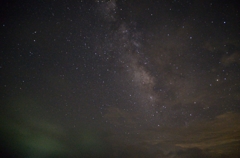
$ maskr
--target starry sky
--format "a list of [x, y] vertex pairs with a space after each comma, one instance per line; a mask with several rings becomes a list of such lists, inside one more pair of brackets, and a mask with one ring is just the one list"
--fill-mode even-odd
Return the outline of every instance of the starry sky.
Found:
[[238, 1], [230, 0], [181, 0], [89, 0], [69, 1], [65, 0], [39, 1], [23, 1], [19, 2], [1, 1], [0, 18], [1, 28], [0, 85], [1, 109], [0, 113], [1, 153], [2, 157], [37, 157], [41, 158], [70, 157], [108, 157], [169, 158], [236, 158], [240, 157], [240, 19], [240, 6]]

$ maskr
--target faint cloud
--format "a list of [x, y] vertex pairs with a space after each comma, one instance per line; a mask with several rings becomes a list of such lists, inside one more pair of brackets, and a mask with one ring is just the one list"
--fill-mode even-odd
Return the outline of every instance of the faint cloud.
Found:
[[182, 131], [186, 136], [184, 141], [182, 140], [183, 142], [176, 143], [176, 146], [179, 146], [183, 148], [198, 148], [202, 150], [208, 150], [212, 153], [217, 154], [221, 154], [226, 153], [226, 151], [230, 154], [236, 153], [239, 146], [240, 139], [239, 138], [240, 134], [240, 129], [239, 125], [240, 121], [240, 114], [231, 112], [227, 112], [218, 116], [212, 121], [193, 124], [188, 130], [184, 130]]
[[228, 55], [224, 55], [221, 60], [221, 62], [224, 66], [228, 66], [234, 63], [240, 64], [240, 53], [236, 51], [237, 52], [232, 53], [234, 54]]

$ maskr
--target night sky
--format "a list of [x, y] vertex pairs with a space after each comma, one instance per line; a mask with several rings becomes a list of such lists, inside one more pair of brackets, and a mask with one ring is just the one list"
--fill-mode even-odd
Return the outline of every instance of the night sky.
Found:
[[0, 114], [0, 127], [1, 157], [50, 158], [64, 157], [161, 158], [240, 158], [240, 6], [237, 0], [135, 0], [89, 0], [69, 1], [65, 0], [47, 1], [1, 1], [0, 18], [0, 47], [0, 98], [1, 107]]

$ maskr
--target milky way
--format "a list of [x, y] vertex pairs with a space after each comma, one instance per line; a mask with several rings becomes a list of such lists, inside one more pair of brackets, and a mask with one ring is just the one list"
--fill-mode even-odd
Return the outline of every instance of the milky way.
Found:
[[240, 130], [239, 126], [240, 118], [239, 110], [240, 74], [239, 18], [238, 3], [233, 1], [198, 1], [194, 0], [186, 1], [154, 1], [97, 0], [89, 1], [69, 2], [65, 1], [16, 3], [12, 2], [3, 2], [1, 27], [2, 31], [1, 68], [1, 117], [2, 123], [0, 127], [2, 148], [1, 152], [3, 156], [18, 157], [157, 157], [168, 158], [203, 157], [239, 157], [240, 140], [239, 136]]

